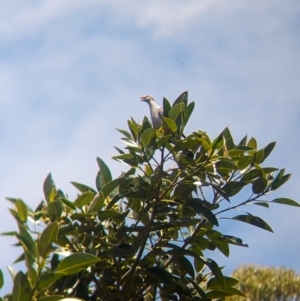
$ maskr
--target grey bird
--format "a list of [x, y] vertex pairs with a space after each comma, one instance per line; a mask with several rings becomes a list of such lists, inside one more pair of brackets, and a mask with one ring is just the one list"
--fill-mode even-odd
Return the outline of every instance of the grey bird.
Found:
[[140, 97], [141, 101], [148, 103], [150, 110], [150, 114], [152, 122], [153, 127], [156, 129], [157, 129], [162, 125], [163, 121], [162, 117], [163, 115], [163, 108], [161, 107], [155, 102], [153, 97], [149, 95], [145, 95]]

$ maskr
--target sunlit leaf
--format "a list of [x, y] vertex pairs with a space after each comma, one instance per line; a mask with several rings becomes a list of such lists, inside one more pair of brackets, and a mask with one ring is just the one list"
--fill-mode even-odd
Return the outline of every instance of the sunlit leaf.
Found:
[[57, 272], [69, 275], [74, 274], [86, 269], [87, 268], [100, 261], [101, 260], [97, 257], [91, 254], [85, 253], [75, 253], [63, 259], [62, 260], [59, 264], [56, 271]]
[[239, 215], [232, 218], [232, 219], [247, 223], [263, 229], [268, 231], [273, 232], [273, 231], [269, 225], [263, 220], [259, 217], [253, 215], [247, 214], [249, 215]]
[[293, 206], [298, 207], [300, 207], [300, 204], [295, 201], [288, 198], [277, 198], [272, 201], [272, 202], [281, 204]]

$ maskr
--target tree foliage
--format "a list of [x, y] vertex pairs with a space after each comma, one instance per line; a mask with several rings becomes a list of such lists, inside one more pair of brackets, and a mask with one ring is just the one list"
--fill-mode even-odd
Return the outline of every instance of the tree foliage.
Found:
[[269, 300], [272, 301], [300, 301], [300, 275], [293, 270], [282, 267], [263, 267], [252, 265], [246, 265], [240, 267], [234, 271], [232, 276], [240, 280], [236, 287], [246, 295], [248, 299], [240, 296], [233, 296], [228, 298], [228, 301], [246, 301], [244, 300], [259, 301]]
[[[3, 299], [11, 301], [27, 301], [31, 300], [52, 301], [71, 296], [85, 300], [177, 300], [211, 300], [233, 295], [244, 296], [235, 286], [238, 280], [223, 275], [222, 270], [213, 259], [205, 257], [205, 250], [218, 250], [228, 257], [230, 253], [229, 245], [247, 246], [241, 238], [225, 235], [219, 225], [220, 219], [225, 218], [250, 224], [271, 232], [271, 227], [259, 217], [240, 209], [238, 214], [226, 215], [245, 205], [255, 204], [267, 207], [272, 203], [299, 206], [295, 201], [285, 198], [267, 200], [264, 196], [277, 189], [291, 177], [284, 170], [262, 165], [275, 147], [274, 141], [259, 150], [255, 138], [244, 137], [239, 143], [235, 142], [229, 129], [225, 128], [213, 141], [205, 131], [198, 130], [182, 138], [185, 127], [194, 109], [194, 102], [188, 103], [188, 93], [184, 92], [172, 105], [164, 98], [163, 126], [156, 131], [146, 117], [140, 125], [132, 117], [128, 122], [128, 130], [119, 129], [126, 147], [122, 149], [115, 147], [118, 152], [114, 159], [127, 165], [127, 170], [118, 177], [113, 179], [109, 168], [103, 160], [97, 157], [99, 171], [96, 177], [96, 187], [92, 188], [81, 183], [71, 182], [80, 191], [76, 200], [70, 200], [64, 192], [56, 187], [50, 173], [44, 181], [44, 199], [34, 211], [21, 199], [7, 198], [14, 206], [10, 211], [18, 225], [18, 230], [3, 234], [15, 236], [22, 251], [16, 262], [26, 262], [26, 271], [15, 272], [9, 267], [13, 281], [13, 291]], [[233, 205], [230, 200], [239, 194], [241, 200]]]

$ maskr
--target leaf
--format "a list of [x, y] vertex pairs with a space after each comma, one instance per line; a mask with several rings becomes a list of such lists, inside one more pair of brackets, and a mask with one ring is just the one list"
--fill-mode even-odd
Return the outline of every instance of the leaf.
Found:
[[59, 219], [60, 218], [63, 211], [63, 207], [60, 201], [53, 201], [48, 204], [47, 210], [50, 217], [51, 221], [55, 221]]
[[210, 269], [221, 286], [222, 287], [224, 288], [225, 286], [225, 280], [221, 270], [217, 264], [216, 262], [211, 259], [203, 257], [202, 258], [205, 263]]
[[255, 151], [257, 148], [257, 142], [255, 138], [254, 137], [250, 138], [250, 139], [247, 144], [247, 146], [248, 146], [254, 149]]
[[175, 286], [174, 277], [170, 273], [163, 269], [158, 267], [151, 267], [145, 270], [147, 274], [152, 276], [157, 282], [165, 284], [168, 288], [171, 287]]
[[247, 134], [240, 142], [238, 145], [241, 146], [245, 146], [247, 142]]
[[264, 192], [267, 186], [267, 180], [264, 178], [257, 178], [254, 182], [252, 186], [252, 190], [254, 194], [259, 194], [263, 192]]
[[258, 164], [262, 163], [264, 158], [264, 150], [262, 149], [260, 150], [255, 152], [254, 157], [254, 162]]
[[154, 128], [151, 128], [147, 129], [143, 132], [142, 137], [142, 142], [143, 146], [147, 147], [151, 145], [155, 142], [156, 138], [156, 130]]
[[231, 150], [231, 149], [235, 148], [235, 144], [234, 144], [232, 136], [228, 127], [227, 127], [223, 130], [222, 134], [224, 138], [227, 151]]
[[48, 254], [48, 252], [51, 248], [52, 242], [55, 242], [57, 238], [58, 234], [58, 224], [59, 223], [55, 222], [46, 227], [38, 240], [38, 248], [40, 255], [41, 256], [45, 258]]
[[250, 224], [268, 231], [273, 232], [273, 231], [271, 228], [265, 221], [258, 217], [250, 214], [246, 215], [239, 215], [232, 218], [230, 218], [236, 220]]
[[3, 286], [4, 284], [4, 279], [2, 270], [0, 268], [0, 290]]
[[292, 174], [288, 174], [284, 175], [285, 169], [281, 169], [278, 173], [276, 177], [273, 181], [271, 185], [271, 190], [275, 190], [277, 189], [290, 179], [291, 175]]
[[28, 210], [26, 205], [21, 199], [17, 199], [16, 204], [15, 204], [17, 209], [18, 215], [20, 219], [22, 222], [26, 222], [27, 220], [28, 214]]
[[264, 155], [262, 161], [263, 162], [269, 155], [273, 150], [276, 144], [276, 141], [269, 143], [264, 149], [263, 147]]
[[[211, 277], [207, 283], [207, 288], [211, 289], [220, 287], [220, 285], [218, 281], [214, 276], [212, 279]], [[233, 286], [239, 283], [240, 282], [236, 279], [231, 277], [228, 277], [224, 276], [224, 279], [226, 287], [231, 286]]]
[[180, 266], [180, 269], [183, 274], [187, 274], [191, 276], [194, 280], [195, 276], [195, 274], [194, 269], [191, 263], [186, 257], [182, 256], [177, 256], [176, 259], [177, 264]]
[[86, 253], [75, 253], [63, 259], [62, 260], [59, 264], [57, 268], [56, 272], [62, 273], [67, 275], [71, 275], [79, 272], [86, 269], [87, 268], [100, 261], [101, 261], [99, 258], [93, 255]]
[[231, 181], [227, 183], [221, 188], [224, 190], [224, 191], [229, 197], [232, 196], [236, 195], [245, 185], [245, 183], [235, 181]]
[[29, 301], [31, 298], [31, 291], [29, 282], [26, 276], [23, 272], [19, 271], [15, 277], [14, 280], [14, 284], [12, 294], [12, 301]]
[[163, 118], [164, 122], [167, 126], [172, 132], [176, 132], [177, 130], [177, 126], [175, 122], [171, 119], [163, 116]]
[[112, 181], [112, 178], [110, 170], [103, 160], [98, 157], [97, 158], [97, 162], [100, 169], [100, 183], [101, 187], [108, 183]]
[[298, 207], [300, 207], [300, 204], [295, 201], [288, 198], [277, 198], [272, 201], [272, 202], [281, 204], [293, 206]]
[[195, 106], [195, 102], [192, 102], [184, 109], [183, 114], [183, 122], [184, 128], [188, 122], [191, 115], [193, 111]]
[[105, 200], [112, 191], [116, 189], [119, 185], [123, 179], [122, 177], [115, 179], [103, 186], [101, 190], [94, 198], [91, 204], [90, 203], [89, 211], [97, 211], [101, 209], [103, 205]]
[[95, 193], [93, 192], [87, 191], [89, 192], [84, 192], [74, 201], [74, 205], [79, 208], [83, 208], [82, 207], [90, 204], [93, 199], [95, 195]]
[[163, 100], [163, 116], [167, 117], [171, 108], [171, 105], [169, 101], [164, 97]]
[[219, 225], [218, 221], [214, 214], [205, 206], [200, 202], [203, 200], [199, 199], [192, 199], [187, 201], [186, 200], [186, 205], [192, 208], [200, 215], [204, 218], [209, 221], [213, 224], [217, 226]]
[[83, 184], [75, 182], [71, 182], [71, 184], [77, 188], [80, 192], [85, 192], [90, 191], [95, 193], [96, 195], [97, 191], [92, 188]]
[[49, 200], [49, 198], [53, 187], [55, 187], [54, 182], [53, 182], [51, 173], [49, 173], [44, 182], [43, 187], [45, 198], [48, 202]]
[[188, 97], [188, 91], [183, 92], [175, 101], [174, 100], [173, 107], [177, 104], [181, 102], [183, 102], [185, 106], [187, 105]]

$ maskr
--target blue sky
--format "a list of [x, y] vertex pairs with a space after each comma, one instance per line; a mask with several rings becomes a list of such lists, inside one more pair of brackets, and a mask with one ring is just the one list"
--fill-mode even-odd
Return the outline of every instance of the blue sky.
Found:
[[[12, 229], [16, 226], [8, 210], [9, 204], [4, 197], [20, 197], [34, 208], [43, 197], [42, 184], [48, 173], [52, 172], [56, 185], [73, 197], [77, 194], [70, 181], [81, 182], [92, 186], [97, 172], [96, 156], [101, 157], [110, 167], [115, 177], [126, 167], [110, 159], [115, 153], [113, 146], [122, 146], [117, 128], [126, 128], [126, 122], [131, 116], [140, 122], [148, 112], [147, 106], [139, 101], [140, 94], [152, 94], [160, 105], [163, 97], [173, 100], [182, 92], [188, 90], [190, 99], [196, 101], [196, 108], [186, 131], [204, 130], [213, 138], [228, 125], [237, 142], [246, 134], [256, 137], [261, 148], [271, 141], [277, 141], [277, 146], [265, 165], [285, 168], [293, 177], [274, 197], [285, 196], [299, 201], [299, 169], [300, 89], [300, 4], [298, 0], [272, 1], [177, 0], [153, 1], [89, 0], [81, 1], [73, 0], [9, 1], [0, 0], [0, 194], [2, 201], [0, 216], [1, 233]], [[300, 223], [300, 209], [277, 205], [268, 210], [260, 208], [260, 215], [274, 228], [274, 234], [235, 222], [222, 222], [225, 232], [243, 238], [250, 248], [232, 248], [229, 259], [220, 254], [210, 256], [226, 267], [227, 274], [242, 263], [255, 263], [293, 268], [300, 272], [300, 241], [298, 231]], [[14, 241], [2, 236], [0, 267], [4, 270], [20, 254], [20, 250], [9, 245]], [[3, 291], [10, 290], [10, 285], [8, 280]]]

